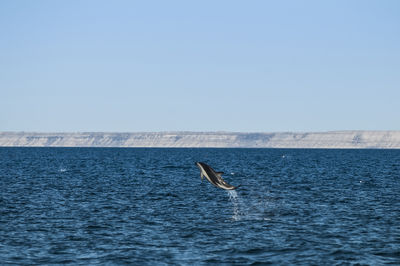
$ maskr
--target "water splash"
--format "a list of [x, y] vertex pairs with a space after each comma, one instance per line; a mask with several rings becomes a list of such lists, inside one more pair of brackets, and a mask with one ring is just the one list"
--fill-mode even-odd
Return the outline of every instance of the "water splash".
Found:
[[244, 214], [243, 211], [241, 199], [239, 197], [236, 191], [234, 190], [227, 190], [229, 198], [233, 206], [233, 214], [232, 219], [236, 221], [241, 220]]
[[66, 168], [62, 167], [59, 169], [59, 172], [65, 172], [68, 170]]
[[236, 190], [226, 190], [228, 194], [230, 200], [232, 204], [233, 210], [232, 220], [236, 221], [243, 220], [260, 220], [269, 221], [272, 219], [268, 215], [268, 211], [275, 208], [273, 202], [267, 198], [263, 197], [250, 201], [242, 198], [238, 194]]

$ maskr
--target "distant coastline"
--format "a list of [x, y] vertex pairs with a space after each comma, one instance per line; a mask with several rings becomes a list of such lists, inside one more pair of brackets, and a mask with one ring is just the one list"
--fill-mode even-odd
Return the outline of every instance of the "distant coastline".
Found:
[[227, 132], [140, 132], [124, 133], [92, 132], [68, 133], [12, 132], [0, 132], [0, 147], [200, 147], [239, 148], [343, 148], [400, 149], [400, 131], [331, 131], [327, 132], [277, 132], [255, 133]]

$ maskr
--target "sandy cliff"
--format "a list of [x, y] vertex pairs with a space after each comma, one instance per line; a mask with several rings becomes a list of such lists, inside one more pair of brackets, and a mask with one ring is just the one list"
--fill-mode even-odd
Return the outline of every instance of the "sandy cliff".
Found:
[[45, 133], [23, 132], [0, 132], [0, 146], [63, 147], [248, 147], [271, 148], [396, 148], [400, 148], [400, 131], [335, 131], [331, 132], [315, 132], [305, 133], [287, 132], [265, 133], [242, 133], [220, 132], [165, 132], [121, 133], [103, 133], [99, 132], [75, 133]]

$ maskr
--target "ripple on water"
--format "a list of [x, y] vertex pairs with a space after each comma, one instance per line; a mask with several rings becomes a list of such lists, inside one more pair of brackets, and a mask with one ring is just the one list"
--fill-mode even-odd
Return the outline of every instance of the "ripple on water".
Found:
[[[398, 219], [400, 215], [400, 202], [397, 195], [400, 190], [400, 150], [314, 150], [244, 149], [101, 149], [83, 148], [75, 149], [53, 148], [0, 148], [0, 261], [12, 264], [253, 264], [309, 264], [320, 265], [343, 264], [400, 264]], [[205, 161], [227, 173], [227, 181], [243, 185], [235, 191], [224, 191], [200, 180], [195, 161]]]

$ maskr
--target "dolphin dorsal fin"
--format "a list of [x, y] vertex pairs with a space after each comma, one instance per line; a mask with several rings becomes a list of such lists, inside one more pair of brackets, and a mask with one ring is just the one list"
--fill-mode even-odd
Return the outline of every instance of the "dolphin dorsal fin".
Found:
[[216, 172], [216, 175], [220, 177], [221, 177], [222, 174], [224, 174], [224, 172]]

